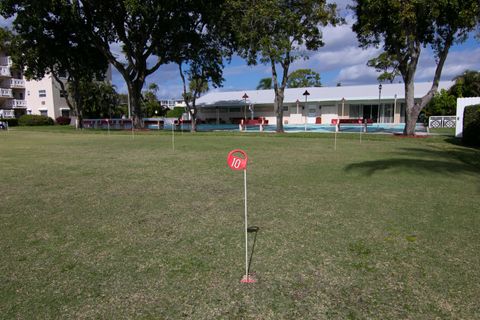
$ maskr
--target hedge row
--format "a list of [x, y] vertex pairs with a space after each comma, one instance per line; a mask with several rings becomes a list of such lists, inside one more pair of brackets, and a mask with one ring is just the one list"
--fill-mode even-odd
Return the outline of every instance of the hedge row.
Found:
[[18, 120], [18, 124], [21, 126], [38, 126], [49, 125], [53, 125], [54, 123], [53, 119], [46, 116], [38, 115], [22, 115]]
[[0, 122], [7, 122], [9, 127], [18, 126], [18, 119], [14, 118], [5, 118], [7, 119], [0, 118]]
[[480, 104], [478, 105], [466, 106], [464, 110], [462, 142], [467, 145], [480, 146]]
[[71, 123], [71, 119], [69, 117], [65, 117], [61, 116], [59, 118], [58, 116], [55, 120], [58, 125], [69, 125]]

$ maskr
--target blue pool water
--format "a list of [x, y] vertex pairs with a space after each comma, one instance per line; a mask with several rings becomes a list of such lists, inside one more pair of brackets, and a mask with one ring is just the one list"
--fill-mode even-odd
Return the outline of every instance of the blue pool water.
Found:
[[[309, 124], [306, 125], [306, 131], [304, 125], [287, 125], [284, 125], [285, 132], [308, 132], [331, 133], [335, 132], [335, 126], [331, 125]], [[370, 124], [367, 129], [367, 133], [402, 133], [405, 125], [403, 124], [383, 124]], [[239, 131], [239, 126], [232, 124], [221, 124], [217, 125], [213, 124], [200, 124], [196, 126], [198, 131]], [[359, 133], [362, 127], [355, 125], [342, 124], [340, 127], [340, 132]], [[273, 125], [266, 125], [264, 128], [264, 132], [274, 132], [277, 126]], [[259, 126], [247, 126], [247, 132], [259, 132]], [[422, 124], [417, 124], [416, 131], [419, 132], [426, 132], [426, 127]], [[183, 126], [183, 130], [187, 131], [191, 128], [187, 124]], [[158, 129], [157, 125], [149, 125], [148, 129]], [[166, 124], [164, 128], [166, 130], [171, 130], [171, 125]]]

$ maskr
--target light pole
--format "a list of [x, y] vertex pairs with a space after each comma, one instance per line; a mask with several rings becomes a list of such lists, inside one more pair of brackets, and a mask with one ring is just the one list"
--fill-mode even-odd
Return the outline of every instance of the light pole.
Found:
[[377, 123], [380, 123], [380, 112], [381, 96], [382, 84], [379, 84], [378, 88], [379, 90], [379, 95], [378, 108]]
[[303, 96], [305, 96], [305, 131], [307, 131], [307, 111], [308, 113], [307, 106], [307, 101], [308, 97], [310, 94], [306, 89], [305, 92], [304, 91]]
[[244, 100], [245, 105], [244, 108], [244, 119], [246, 122], [246, 115], [247, 103], [247, 99], [250, 97], [245, 93], [242, 97]]

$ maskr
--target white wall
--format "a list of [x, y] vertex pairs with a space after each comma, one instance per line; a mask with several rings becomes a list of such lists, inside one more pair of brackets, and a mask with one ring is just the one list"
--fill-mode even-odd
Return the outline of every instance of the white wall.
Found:
[[[55, 119], [54, 105], [54, 101], [52, 91], [52, 81], [51, 76], [47, 76], [42, 79], [38, 81], [32, 80], [26, 82], [26, 94], [27, 106], [28, 110], [31, 110], [31, 113], [39, 115], [41, 110], [45, 110], [48, 112], [48, 116]], [[46, 94], [46, 97], [39, 97], [39, 90], [45, 90]]]
[[463, 137], [463, 124], [464, 110], [466, 106], [474, 105], [476, 104], [480, 104], [480, 97], [475, 97], [471, 98], [457, 98], [456, 121], [456, 127], [455, 136], [459, 138]]

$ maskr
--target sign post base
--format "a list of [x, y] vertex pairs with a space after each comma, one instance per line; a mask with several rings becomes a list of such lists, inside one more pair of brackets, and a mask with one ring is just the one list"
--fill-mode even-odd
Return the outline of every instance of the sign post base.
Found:
[[254, 277], [253, 275], [244, 275], [240, 282], [243, 283], [256, 283], [257, 281]]

